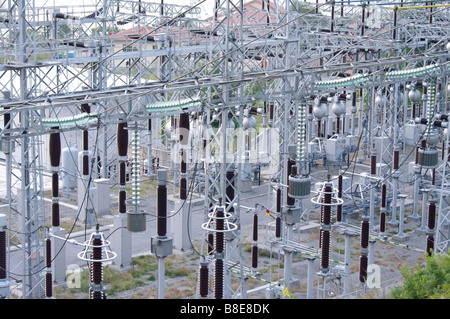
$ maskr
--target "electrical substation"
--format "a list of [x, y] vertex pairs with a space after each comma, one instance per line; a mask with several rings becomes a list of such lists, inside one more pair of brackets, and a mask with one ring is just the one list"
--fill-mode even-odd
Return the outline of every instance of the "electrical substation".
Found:
[[[58, 299], [62, 289], [83, 270], [89, 272], [89, 291], [77, 298], [137, 298], [131, 290], [114, 293], [104, 274], [106, 267], [124, 275], [144, 258], [155, 260], [152, 278], [139, 285], [140, 298], [245, 299], [308, 299], [385, 297], [391, 287], [401, 283], [400, 266], [424, 262], [426, 256], [448, 254], [450, 227], [449, 137], [447, 133], [450, 113], [450, 1], [372, 0], [327, 1], [267, 0], [201, 0], [175, 4], [134, 0], [85, 0], [81, 4], [31, 0], [0, 0], [0, 294], [2, 298]], [[188, 273], [183, 278], [168, 275], [184, 264]], [[191, 288], [184, 296], [173, 294], [173, 286]]]

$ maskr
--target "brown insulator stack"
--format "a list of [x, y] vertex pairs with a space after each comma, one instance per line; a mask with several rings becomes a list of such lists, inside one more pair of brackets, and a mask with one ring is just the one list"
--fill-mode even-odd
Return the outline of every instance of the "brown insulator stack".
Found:
[[251, 250], [252, 256], [252, 268], [256, 269], [257, 268], [258, 260], [258, 248], [257, 244], [258, 240], [258, 216], [255, 212], [253, 220], [253, 238], [252, 252]]
[[158, 180], [157, 193], [157, 235], [160, 237], [165, 237], [167, 234], [167, 188], [166, 181], [164, 180], [162, 181]]
[[429, 257], [430, 256], [431, 256], [433, 252], [434, 246], [434, 236], [435, 232], [436, 216], [436, 203], [435, 205], [436, 200], [432, 197], [431, 196], [430, 203], [428, 208], [427, 221], [427, 232], [426, 251]]
[[386, 212], [386, 195], [387, 189], [386, 184], [382, 184], [381, 202], [380, 217], [380, 222], [379, 229], [380, 233], [384, 233], [385, 231]]
[[361, 234], [360, 241], [361, 249], [360, 264], [359, 279], [361, 283], [365, 282], [367, 278], [368, 256], [369, 231], [369, 219], [367, 216], [363, 216], [361, 224]]
[[[88, 176], [89, 174], [89, 147], [88, 130], [83, 130], [83, 136], [82, 140], [83, 146], [82, 167], [82, 175], [84, 176]], [[86, 113], [90, 113], [90, 105], [88, 104], [81, 104], [81, 112]]]
[[[52, 214], [52, 227], [59, 227], [60, 225], [59, 197], [59, 171], [61, 152], [61, 147], [60, 132], [55, 132], [50, 134], [49, 141], [49, 149], [50, 161], [52, 173], [52, 206], [51, 210]], [[60, 129], [57, 127], [51, 127], [55, 130]]]
[[128, 146], [128, 137], [127, 122], [123, 123], [119, 123], [117, 127], [117, 143], [119, 166], [119, 213], [126, 213], [126, 166]]
[[327, 273], [329, 269], [330, 248], [331, 230], [331, 208], [333, 187], [331, 182], [326, 182], [323, 188], [323, 195], [322, 202], [324, 205], [320, 206], [324, 209], [322, 210], [321, 223], [321, 232], [320, 236], [321, 256], [321, 270], [323, 273]]
[[2, 225], [0, 225], [0, 282], [5, 282], [7, 279], [7, 250], [6, 223], [6, 215], [3, 215], [1, 221]]
[[276, 217], [275, 232], [275, 236], [277, 239], [281, 238], [281, 207], [282, 195], [281, 188], [278, 188], [277, 190], [276, 201], [276, 210], [277, 214]]
[[214, 287], [215, 299], [223, 299], [224, 287], [224, 265], [223, 261], [224, 255], [224, 225], [225, 211], [223, 206], [217, 206], [216, 209], [216, 223], [215, 246], [215, 274], [214, 281], [215, 285]]
[[102, 239], [99, 233], [93, 234], [92, 246], [93, 246], [91, 254], [90, 271], [90, 292], [89, 290], [90, 299], [106, 299], [106, 295], [102, 285], [103, 277], [102, 253], [102, 248], [103, 244]]
[[46, 267], [45, 284], [46, 298], [52, 298], [52, 276], [51, 259], [52, 261], [51, 252], [51, 242], [50, 238], [46, 238], [46, 247], [45, 251], [46, 261]]
[[202, 298], [206, 298], [208, 296], [209, 286], [209, 277], [208, 262], [204, 261], [203, 260], [200, 264], [199, 281], [199, 293]]
[[187, 150], [186, 146], [188, 145], [189, 137], [189, 113], [181, 113], [179, 116], [179, 142], [181, 147], [180, 156], [181, 161], [180, 162], [180, 199], [187, 200]]

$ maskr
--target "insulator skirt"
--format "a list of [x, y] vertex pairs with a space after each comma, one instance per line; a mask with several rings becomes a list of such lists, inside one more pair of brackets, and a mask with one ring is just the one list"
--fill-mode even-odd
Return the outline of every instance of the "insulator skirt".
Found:
[[380, 223], [379, 228], [380, 232], [384, 232], [385, 230], [385, 222], [386, 216], [385, 212], [381, 212], [380, 215]]
[[330, 246], [330, 232], [328, 231], [322, 231], [322, 236], [321, 234], [322, 239], [321, 250], [321, 267], [328, 270], [329, 266]]
[[224, 275], [224, 271], [223, 260], [221, 259], [216, 259], [215, 262], [215, 270], [214, 285], [215, 299], [223, 299], [223, 291]]
[[90, 275], [91, 279], [91, 282], [95, 284], [99, 284], [102, 282], [103, 276], [102, 262], [98, 262], [95, 260], [101, 260], [102, 258], [102, 242], [101, 238], [93, 238], [92, 244], [93, 246], [91, 254], [91, 271]]
[[253, 220], [253, 241], [257, 241], [258, 239], [258, 215], [255, 214]]
[[434, 204], [433, 202], [429, 204], [428, 215], [427, 221], [427, 225], [429, 229], [434, 229], [435, 227], [436, 208], [435, 202]]
[[7, 277], [6, 270], [7, 264], [6, 257], [7, 259], [6, 246], [6, 232], [4, 231], [0, 231], [0, 279], [6, 279]]
[[276, 238], [280, 238], [281, 236], [281, 219], [280, 217], [276, 217], [275, 234]]
[[399, 167], [399, 151], [397, 150], [394, 151], [393, 162], [393, 169], [398, 169]]
[[55, 227], [59, 227], [60, 225], [60, 218], [59, 203], [52, 203], [51, 210], [52, 226]]
[[122, 157], [127, 156], [128, 145], [129, 141], [128, 140], [128, 133], [127, 129], [126, 131], [127, 123], [119, 123], [117, 127], [117, 143], [118, 155]]
[[157, 230], [158, 236], [166, 236], [167, 232], [167, 187], [165, 186], [159, 185], [157, 188]]
[[59, 197], [59, 178], [58, 173], [52, 173], [52, 197]]
[[200, 279], [199, 286], [200, 296], [203, 297], [207, 297], [208, 293], [209, 281], [209, 273], [208, 268], [206, 265], [202, 265], [200, 269], [200, 273], [199, 278]]
[[187, 182], [186, 178], [181, 178], [180, 181], [180, 199], [184, 200], [187, 199]]
[[46, 296], [47, 298], [51, 298], [52, 296], [52, 276], [51, 272], [47, 272], [45, 278]]
[[370, 170], [371, 175], [376, 175], [376, 155], [371, 155]]
[[276, 210], [277, 212], [281, 212], [281, 203], [282, 197], [281, 188], [279, 188], [277, 189], [276, 200]]
[[366, 248], [368, 247], [369, 237], [369, 222], [366, 220], [365, 220], [361, 222], [361, 241], [360, 243], [362, 248]]
[[60, 165], [61, 151], [61, 144], [60, 133], [58, 132], [56, 133], [51, 133], [49, 139], [49, 147], [50, 163], [52, 167], [57, 167]]
[[364, 255], [362, 256], [360, 256], [360, 264], [359, 279], [361, 283], [365, 282], [367, 278], [367, 277], [368, 257]]
[[257, 268], [258, 262], [258, 246], [254, 245], [253, 245], [251, 250], [252, 258], [252, 268]]
[[51, 267], [51, 259], [52, 261], [51, 254], [51, 241], [48, 237], [48, 239], [46, 239], [46, 267], [49, 268]]

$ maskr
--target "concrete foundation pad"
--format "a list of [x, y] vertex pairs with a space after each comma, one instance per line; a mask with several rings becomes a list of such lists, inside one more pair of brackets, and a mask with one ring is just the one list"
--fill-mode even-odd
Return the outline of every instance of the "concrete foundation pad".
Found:
[[393, 235], [392, 238], [395, 241], [400, 242], [404, 242], [408, 240], [409, 240], [410, 236], [409, 238], [409, 235], [397, 236], [399, 235]]

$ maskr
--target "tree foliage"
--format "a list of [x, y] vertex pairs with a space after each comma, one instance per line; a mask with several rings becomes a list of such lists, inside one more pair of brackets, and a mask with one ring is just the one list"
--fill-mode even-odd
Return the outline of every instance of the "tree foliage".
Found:
[[415, 266], [409, 267], [407, 265], [403, 265], [401, 272], [403, 278], [402, 285], [394, 288], [390, 296], [395, 299], [450, 299], [450, 257], [447, 253], [441, 255], [433, 255], [426, 258], [424, 267], [419, 264]]

